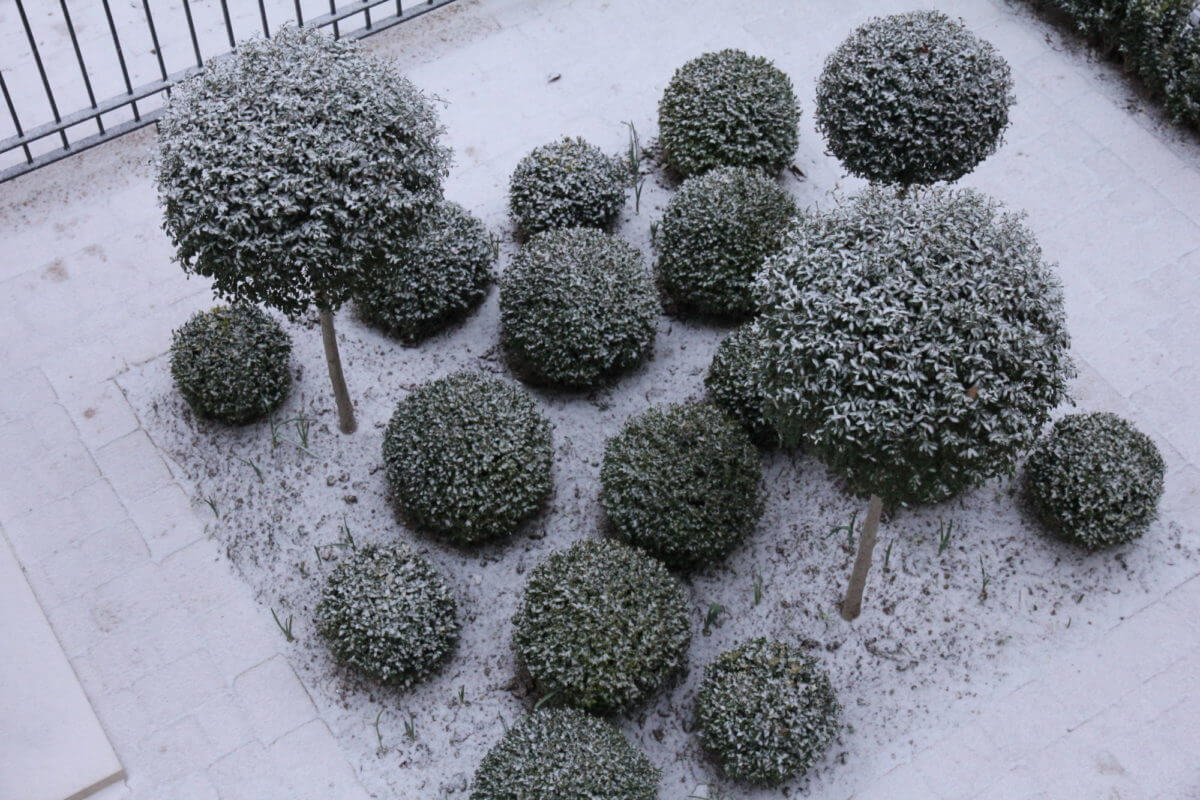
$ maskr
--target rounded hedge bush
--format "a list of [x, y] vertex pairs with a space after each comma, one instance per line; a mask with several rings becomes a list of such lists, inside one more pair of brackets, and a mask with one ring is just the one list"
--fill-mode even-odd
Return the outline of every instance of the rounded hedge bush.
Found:
[[767, 352], [761, 332], [755, 322], [751, 321], [737, 328], [718, 345], [704, 381], [710, 401], [738, 421], [756, 443], [766, 447], [773, 447], [779, 444], [779, 436], [765, 412], [765, 400], [761, 377]]
[[755, 528], [763, 511], [762, 470], [758, 452], [743, 428], [723, 411], [709, 404], [688, 404], [650, 409], [632, 419], [606, 445], [601, 473], [602, 505], [618, 537], [675, 567], [692, 568], [716, 563]]
[[198, 312], [173, 333], [170, 351], [171, 374], [180, 393], [198, 416], [233, 424], [244, 424], [265, 416], [280, 406], [289, 393], [291, 382], [290, 363], [291, 339], [278, 323], [264, 312], [252, 306], [239, 304]]
[[815, 660], [783, 642], [755, 639], [719, 655], [707, 668], [697, 698], [697, 714], [700, 739], [730, 778], [761, 786], [775, 786], [805, 773], [823, 754], [837, 734], [841, 710], [829, 680]]
[[393, 242], [381, 259], [365, 270], [356, 297], [357, 310], [365, 320], [407, 343], [415, 343], [475, 309], [484, 299], [491, 280], [495, 253], [486, 227], [457, 203], [443, 202], [424, 220], [418, 235]]
[[522, 233], [529, 235], [556, 228], [583, 227], [605, 228], [611, 224], [625, 203], [626, 188], [629, 182], [628, 169], [619, 159], [608, 156], [602, 150], [580, 138], [565, 137], [559, 141], [537, 147], [520, 161], [510, 180], [510, 210]]
[[1036, 445], [1027, 462], [1027, 483], [1035, 510], [1050, 529], [1064, 538], [1092, 550], [1128, 542], [1141, 536], [1157, 516], [1157, 506], [1164, 489], [1165, 463], [1154, 442], [1126, 420], [1107, 412], [1068, 415], [1056, 422], [1049, 433]]
[[975, 37], [960, 23], [937, 11], [918, 11], [874, 19], [856, 30], [828, 59], [818, 84], [816, 120], [829, 148], [851, 173], [877, 183], [908, 185], [958, 180], [997, 149], [1014, 101], [1011, 70], [992, 45]]
[[470, 800], [585, 800], [589, 798], [608, 800], [656, 800], [660, 772], [613, 725], [577, 709], [560, 708], [536, 711], [517, 722], [485, 756], [475, 774]]
[[366, 546], [350, 551], [330, 574], [315, 612], [316, 628], [336, 661], [384, 683], [406, 689], [434, 673], [455, 649], [460, 629], [454, 597], [439, 572], [424, 558], [402, 543], [387, 547]]
[[683, 176], [695, 175], [719, 166], [745, 166], [775, 175], [789, 164], [798, 145], [799, 108], [790, 79], [767, 59], [750, 55], [740, 50], [728, 49], [704, 54], [686, 63], [675, 72], [659, 103], [659, 140], [669, 165]]
[[460, 544], [471, 544], [508, 535], [542, 508], [552, 489], [552, 444], [550, 423], [529, 395], [506, 381], [472, 372], [460, 372], [422, 385], [398, 403], [384, 436], [383, 455], [392, 492], [403, 513], [420, 527], [443, 535]]
[[500, 294], [501, 341], [521, 376], [533, 382], [572, 388], [591, 387], [642, 362], [652, 352], [659, 306], [653, 282], [645, 268], [641, 253], [629, 244], [594, 229], [576, 228], [544, 232], [529, 240], [502, 276]]
[[687, 599], [683, 588], [661, 563], [637, 549], [612, 540], [584, 540], [551, 555], [532, 571], [515, 621], [514, 642], [519, 657], [542, 691], [556, 702], [600, 713], [626, 710], [645, 702], [666, 680], [683, 666], [690, 639]]
[[792, 196], [767, 176], [743, 167], [727, 167], [713, 170], [685, 181], [666, 207], [654, 240], [658, 253], [657, 269], [664, 291], [680, 309], [715, 316], [737, 318], [754, 313], [753, 280], [766, 257], [781, 248], [783, 235], [798, 211]]

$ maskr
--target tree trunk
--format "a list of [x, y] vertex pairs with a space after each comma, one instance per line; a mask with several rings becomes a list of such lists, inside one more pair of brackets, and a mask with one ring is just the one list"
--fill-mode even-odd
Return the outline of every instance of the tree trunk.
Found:
[[861, 614], [863, 595], [875, 545], [882, 511], [882, 499], [877, 495], [871, 495], [869, 502], [868, 512], [862, 526], [856, 558], [844, 600], [841, 605], [841, 614], [846, 621], [853, 621]]
[[338, 411], [340, 431], [344, 434], [353, 434], [357, 427], [353, 409], [341, 364], [337, 343], [333, 312], [328, 309], [319, 309], [320, 324], [326, 360]]

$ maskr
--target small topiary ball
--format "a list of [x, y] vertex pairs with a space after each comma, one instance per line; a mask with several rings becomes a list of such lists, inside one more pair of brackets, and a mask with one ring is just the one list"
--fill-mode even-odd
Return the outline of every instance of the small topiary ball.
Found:
[[555, 228], [582, 227], [607, 228], [624, 205], [626, 188], [629, 182], [627, 169], [620, 160], [607, 155], [597, 147], [580, 138], [565, 137], [560, 141], [540, 146], [523, 158], [513, 173], [510, 183], [510, 211], [521, 231], [527, 236]]
[[704, 54], [686, 63], [675, 72], [659, 103], [659, 140], [669, 165], [683, 176], [695, 175], [720, 166], [745, 166], [774, 175], [788, 165], [798, 145], [799, 108], [790, 79], [767, 59], [749, 55], [741, 50], [728, 49]]
[[514, 643], [520, 659], [544, 692], [559, 703], [601, 713], [627, 710], [644, 702], [661, 687], [665, 680], [683, 666], [691, 636], [685, 590], [660, 562], [636, 549], [612, 540], [584, 540], [550, 556], [532, 571], [520, 609], [514, 619]]
[[958, 180], [996, 150], [1009, 120], [1009, 109], [1014, 100], [1010, 67], [990, 44], [977, 38], [958, 22], [937, 11], [918, 11], [874, 19], [856, 30], [828, 59], [818, 84], [816, 120], [829, 148], [851, 173], [877, 183], [910, 185]]
[[1157, 516], [1157, 506], [1164, 489], [1165, 463], [1154, 442], [1130, 423], [1111, 412], [1067, 415], [1055, 423], [1049, 433], [1038, 442], [1027, 461], [1027, 484], [1036, 512], [1053, 532], [1090, 550], [1126, 543], [1143, 535]]
[[315, 612], [316, 628], [337, 661], [384, 683], [406, 689], [435, 672], [455, 648], [460, 630], [454, 597], [439, 573], [427, 560], [402, 543], [388, 547], [367, 546], [351, 551], [331, 573]]
[[652, 351], [659, 307], [653, 283], [639, 251], [627, 243], [593, 229], [575, 228], [544, 232], [532, 238], [517, 255], [501, 279], [500, 308], [502, 343], [521, 376], [533, 382], [572, 388], [589, 388], [642, 362]]
[[807, 771], [819, 759], [837, 734], [840, 708], [829, 680], [815, 660], [785, 643], [758, 638], [721, 654], [707, 667], [697, 698], [697, 714], [700, 739], [730, 778], [761, 786], [776, 786]]
[[762, 471], [758, 452], [741, 426], [717, 407], [705, 404], [687, 404], [651, 409], [630, 420], [619, 434], [608, 441], [601, 470], [602, 504], [617, 536], [677, 568], [693, 568], [716, 563], [756, 527], [763, 510]]
[[643, 754], [633, 747], [613, 725], [577, 709], [560, 708], [536, 711], [517, 722], [485, 756], [475, 774], [470, 800], [584, 800], [592, 798], [607, 800], [656, 800], [660, 773]]
[[784, 189], [760, 173], [743, 167], [719, 168], [685, 181], [666, 207], [654, 240], [659, 254], [657, 266], [662, 287], [680, 309], [732, 319], [754, 314], [753, 280], [766, 257], [781, 249], [784, 232], [798, 212], [794, 200]]
[[492, 278], [491, 266], [496, 257], [486, 226], [458, 204], [444, 201], [423, 221], [421, 230], [416, 236], [395, 242], [383, 258], [364, 270], [356, 300], [358, 311], [364, 319], [406, 343], [415, 343], [469, 313], [483, 301]]
[[233, 306], [219, 306], [209, 311], [198, 312], [173, 333], [170, 351], [172, 377], [180, 393], [198, 416], [233, 424], [245, 424], [265, 416], [280, 406], [289, 393], [291, 382], [290, 364], [291, 344], [290, 337], [275, 320], [256, 307], [241, 304]]
[[757, 325], [752, 321], [746, 323], [722, 340], [704, 378], [704, 386], [708, 391], [708, 398], [716, 406], [739, 422], [755, 443], [767, 448], [780, 446], [779, 434], [766, 415], [766, 398], [763, 394], [762, 377], [763, 359], [767, 358], [767, 350]]
[[460, 372], [420, 386], [398, 404], [384, 435], [383, 455], [392, 492], [402, 511], [416, 524], [461, 544], [472, 544], [508, 535], [542, 508], [551, 491], [552, 441], [550, 423], [528, 394], [503, 380], [471, 372]]

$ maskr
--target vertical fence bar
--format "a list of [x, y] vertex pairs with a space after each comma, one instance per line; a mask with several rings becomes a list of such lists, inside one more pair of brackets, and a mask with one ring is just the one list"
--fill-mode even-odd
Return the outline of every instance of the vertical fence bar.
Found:
[[258, 4], [264, 37], [269, 39], [271, 35], [270, 32], [267, 15], [264, 3], [264, 0], [258, 0]]
[[[97, 103], [85, 62], [67, 5], [66, 0], [60, 0], [60, 5], [77, 60], [90, 104], [93, 109], [97, 109]], [[105, 130], [101, 117], [98, 113], [94, 118], [97, 124], [99, 133], [103, 134]]]
[[[133, 95], [133, 89], [117, 30], [112, 14], [109, 0], [102, 0], [103, 5], [126, 88], [128, 94]], [[130, 101], [135, 121], [140, 121], [140, 113], [136, 101]]]
[[302, 27], [304, 24], [303, 14], [301, 6], [301, 0], [295, 0], [294, 2], [297, 24], [298, 26]]
[[[168, 80], [168, 73], [165, 66], [165, 62], [157, 34], [155, 25], [150, 7], [149, 0], [143, 0], [143, 5], [147, 22], [158, 64], [160, 68], [160, 73], [164, 82]], [[167, 90], [168, 98], [170, 95], [170, 89], [168, 86]]]
[[[0, 71], [0, 91], [2, 91], [11, 118], [18, 137], [24, 136], [24, 132], [5, 80], [2, 71]], [[22, 144], [22, 148], [24, 152], [27, 163], [32, 164], [33, 158], [28, 144]]]
[[[47, 76], [41, 56], [25, 10], [23, 0], [15, 0], [37, 68], [39, 72], [43, 85], [55, 122], [61, 122], [61, 118], [53, 92]], [[60, 133], [64, 149], [69, 149], [70, 144], [64, 129]]]
[[372, 26], [371, 13], [371, 8], [368, 4], [371, 0], [362, 0], [364, 7], [364, 11], [365, 27], [369, 32]]
[[236, 44], [228, 6], [227, 0], [221, 0], [220, 4], [221, 6], [229, 43], [231, 50], [236, 50]]
[[[340, 38], [339, 22], [335, 19], [333, 23], [334, 38], [336, 39]], [[330, 10], [331, 14], [337, 14], [337, 9], [336, 0], [330, 0]]]
[[183, 0], [183, 6], [196, 61], [196, 66], [202, 68], [203, 66], [203, 61], [199, 45], [195, 26], [190, 6], [190, 0]]

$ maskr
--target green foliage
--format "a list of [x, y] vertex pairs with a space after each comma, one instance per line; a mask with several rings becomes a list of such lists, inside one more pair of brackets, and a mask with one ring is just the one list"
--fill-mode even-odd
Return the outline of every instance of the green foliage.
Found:
[[195, 314], [182, 326], [173, 332], [170, 354], [171, 374], [180, 393], [198, 416], [233, 424], [244, 424], [263, 417], [280, 406], [289, 393], [291, 382], [290, 364], [291, 340], [280, 325], [264, 312], [252, 306], [239, 304], [231, 307], [222, 306]]
[[510, 180], [510, 211], [522, 232], [529, 235], [556, 228], [585, 227], [605, 228], [609, 226], [625, 203], [625, 192], [629, 183], [628, 166], [622, 160], [608, 156], [597, 147], [580, 138], [565, 137], [560, 141], [537, 147], [519, 163]]
[[383, 455], [393, 496], [406, 516], [421, 527], [443, 535], [460, 544], [471, 544], [509, 535], [542, 508], [552, 489], [552, 441], [549, 421], [526, 392], [502, 380], [471, 372], [460, 372], [422, 385], [399, 402], [384, 435]]
[[751, 321], [736, 329], [718, 345], [704, 382], [710, 400], [741, 424], [755, 442], [765, 447], [774, 447], [780, 444], [779, 436], [765, 412], [765, 397], [761, 380], [767, 354], [761, 331], [755, 322]]

